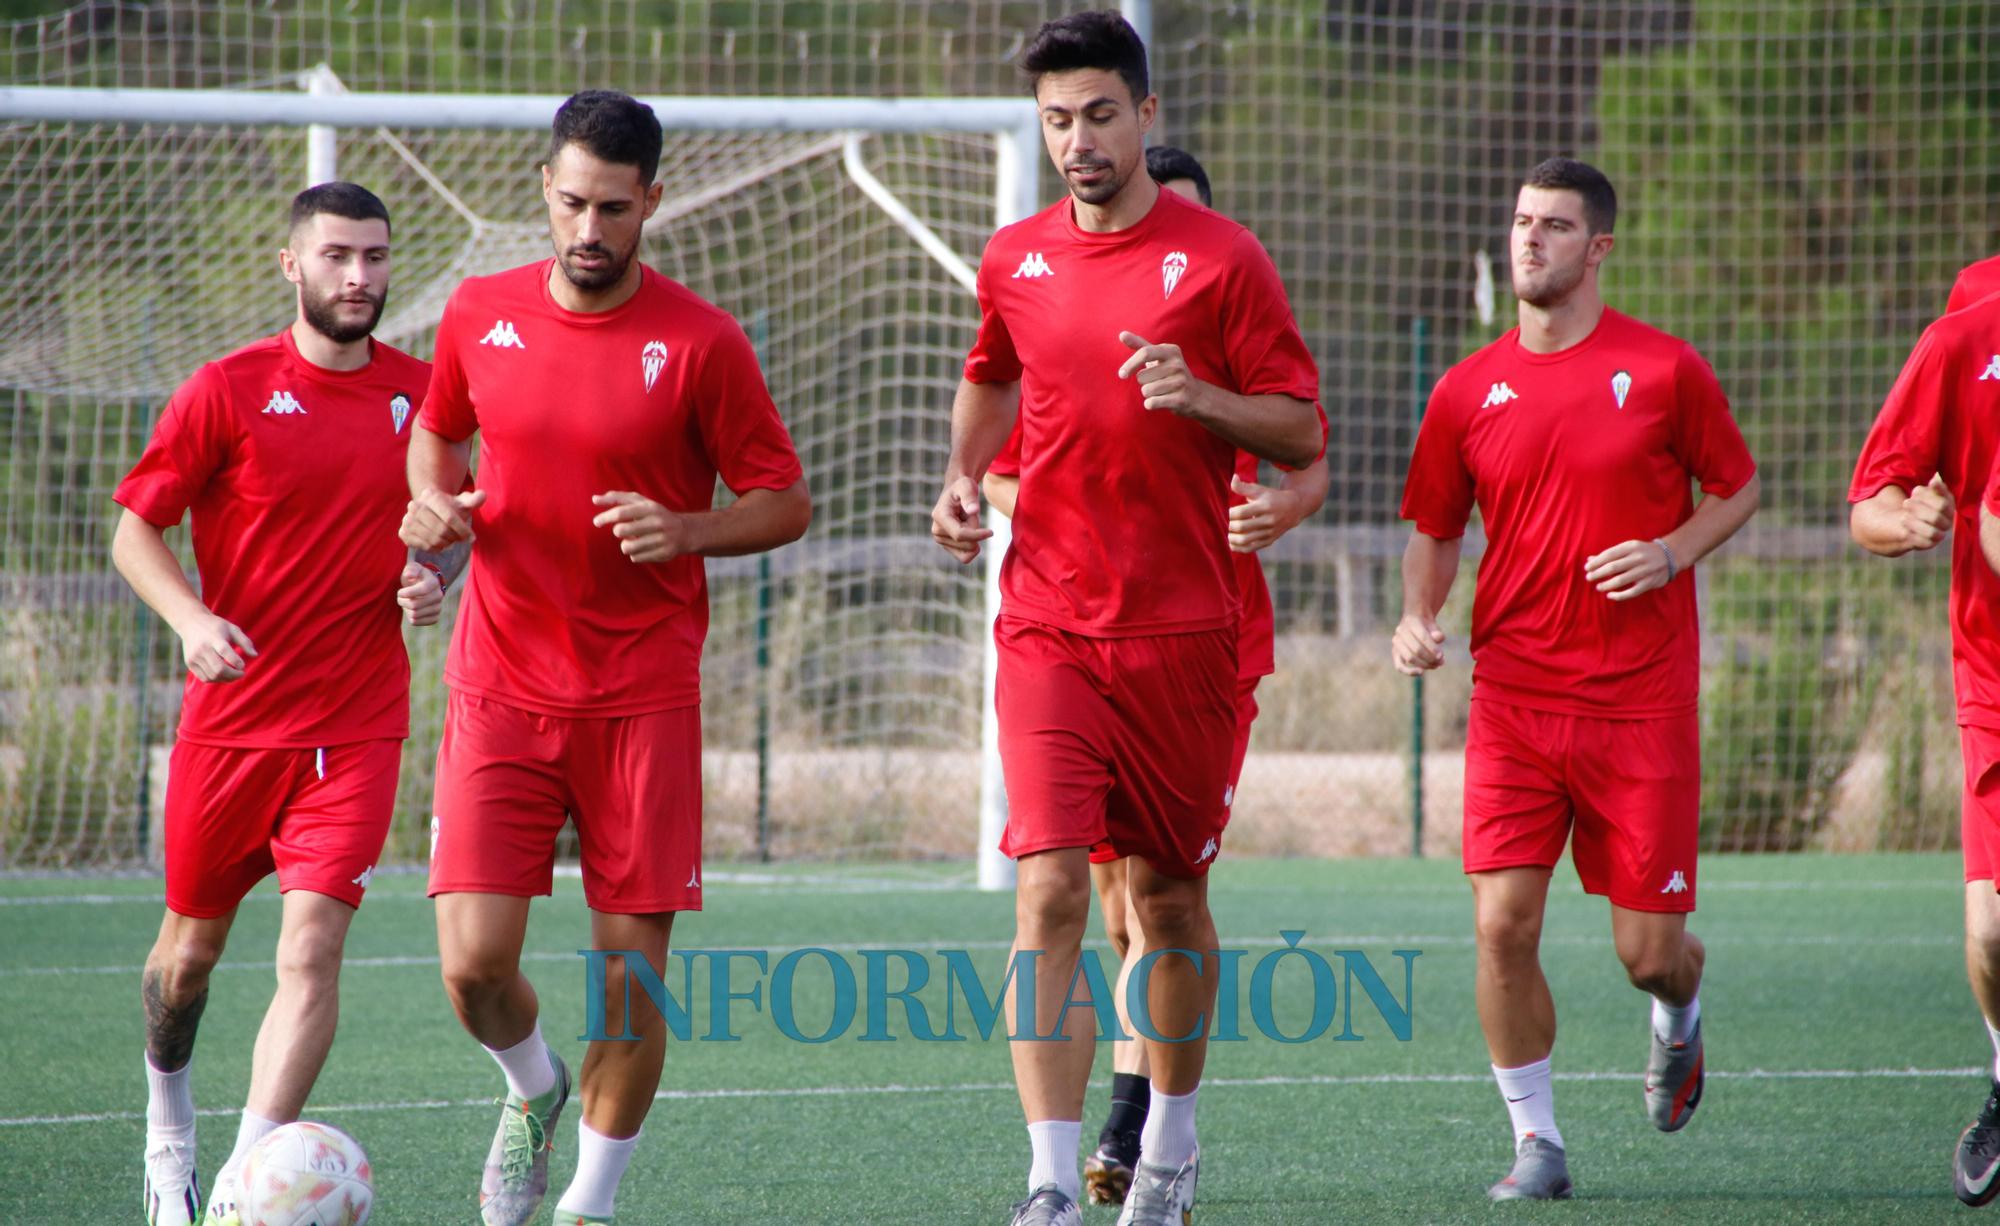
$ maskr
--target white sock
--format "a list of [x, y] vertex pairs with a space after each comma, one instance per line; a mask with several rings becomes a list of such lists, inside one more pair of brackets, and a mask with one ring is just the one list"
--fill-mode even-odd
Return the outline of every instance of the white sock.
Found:
[[195, 1110], [192, 1098], [190, 1078], [191, 1062], [175, 1072], [165, 1074], [154, 1068], [148, 1055], [146, 1062], [148, 1088], [147, 1125], [149, 1134], [177, 1133], [192, 1130], [195, 1124]]
[[1987, 1021], [1986, 1026], [1991, 1040], [1995, 1049], [1994, 1079], [2000, 1082], [2000, 1027], [1996, 1027], [1991, 1021]]
[[1492, 1067], [1510, 1114], [1517, 1142], [1531, 1135], [1563, 1147], [1562, 1136], [1555, 1125], [1550, 1058], [1515, 1068]]
[[556, 1073], [538, 1022], [529, 1036], [514, 1046], [504, 1050], [487, 1049], [504, 1071], [510, 1092], [524, 1099], [533, 1099], [549, 1092], [556, 1084]]
[[246, 1108], [241, 1117], [235, 1146], [225, 1164], [223, 1171], [239, 1164], [252, 1146], [263, 1137], [281, 1126], [279, 1122], [266, 1119], [253, 1113]]
[[612, 1216], [616, 1192], [639, 1140], [639, 1134], [626, 1138], [612, 1138], [596, 1132], [583, 1122], [579, 1113], [576, 1170], [571, 1182], [558, 1203], [558, 1210], [605, 1218]]
[[1141, 1159], [1176, 1170], [1193, 1157], [1196, 1149], [1195, 1109], [1198, 1087], [1182, 1095], [1163, 1094], [1155, 1083], [1150, 1092], [1150, 1104], [1141, 1135]]
[[1683, 1007], [1672, 1006], [1656, 997], [1652, 998], [1652, 1025], [1655, 1032], [1664, 1042], [1671, 1044], [1685, 1043], [1690, 1039], [1700, 1015], [1699, 995]]
[[1030, 1195], [1043, 1186], [1053, 1184], [1073, 1199], [1081, 1199], [1082, 1189], [1079, 1156], [1081, 1121], [1047, 1120], [1027, 1124], [1033, 1154], [1028, 1180]]

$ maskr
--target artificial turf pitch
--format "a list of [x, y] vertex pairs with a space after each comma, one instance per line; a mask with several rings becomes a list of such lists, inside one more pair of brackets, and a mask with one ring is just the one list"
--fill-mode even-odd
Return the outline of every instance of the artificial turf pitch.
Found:
[[[1195, 1221], [1210, 1224], [1493, 1221], [1738, 1223], [1939, 1221], [1971, 1214], [1950, 1195], [1949, 1155], [1985, 1092], [1986, 1040], [1963, 980], [1956, 855], [1708, 857], [1693, 928], [1709, 945], [1703, 1001], [1710, 1084], [1698, 1115], [1682, 1134], [1659, 1135], [1642, 1113], [1647, 1002], [1626, 984], [1610, 946], [1606, 903], [1581, 894], [1566, 863], [1556, 871], [1542, 953], [1559, 1011], [1556, 1103], [1579, 1199], [1564, 1204], [1488, 1206], [1482, 1191], [1509, 1165], [1511, 1137], [1473, 1012], [1470, 894], [1454, 863], [1223, 860], [1210, 894], [1224, 946], [1242, 948], [1241, 1041], [1212, 1047], [1199, 1113], [1205, 1157]], [[734, 1006], [736, 1042], [700, 1041], [709, 1021], [704, 966], [696, 976], [695, 1041], [670, 1043], [664, 1088], [619, 1199], [620, 1223], [1003, 1223], [1022, 1191], [1028, 1151], [1002, 1040], [979, 1041], [959, 1006], [960, 1042], [863, 1042], [861, 1016], [841, 1039], [816, 1045], [786, 1039], [766, 1012]], [[140, 1222], [143, 1083], [138, 971], [160, 918], [157, 880], [66, 877], [0, 881], [0, 1224]], [[372, 1157], [379, 1225], [477, 1222], [476, 1189], [503, 1085], [497, 1069], [455, 1023], [439, 984], [432, 914], [418, 874], [378, 876], [350, 936], [339, 1037], [305, 1114], [351, 1131]], [[964, 866], [787, 866], [769, 870], [714, 865], [703, 913], [682, 917], [676, 948], [837, 951], [861, 973], [860, 948], [910, 948], [930, 959], [932, 1022], [941, 1026], [944, 948], [967, 948], [993, 985], [1012, 926], [1011, 896], [976, 892]], [[1364, 1000], [1354, 1004], [1354, 1040], [1284, 1044], [1257, 1035], [1249, 1005], [1251, 971], [1288, 930], [1305, 930], [1304, 947], [1362, 950], [1400, 1001], [1404, 979], [1393, 949], [1416, 949], [1411, 1039], [1402, 1042]], [[247, 1085], [251, 1044], [269, 994], [278, 897], [269, 882], [245, 903], [203, 1020], [194, 1071], [204, 1181], [227, 1155]], [[525, 965], [542, 995], [544, 1029], [575, 1069], [582, 1056], [585, 913], [577, 880], [536, 904]], [[810, 958], [796, 977], [798, 1028], [811, 1035], [830, 1019], [829, 973]], [[1282, 1029], [1296, 1035], [1308, 1020], [1310, 982], [1293, 957], [1273, 988]], [[558, 1128], [550, 1208], [574, 1165], [574, 1108]], [[1088, 1146], [1106, 1108], [1109, 1047], [1101, 1048], [1084, 1124]], [[1085, 1222], [1111, 1226], [1113, 1210], [1089, 1206]]]

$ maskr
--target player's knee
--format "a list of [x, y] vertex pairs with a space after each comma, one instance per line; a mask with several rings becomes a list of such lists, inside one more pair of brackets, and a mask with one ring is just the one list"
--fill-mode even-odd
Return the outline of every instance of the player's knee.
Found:
[[519, 970], [513, 958], [502, 957], [495, 951], [462, 951], [442, 958], [441, 972], [444, 984], [455, 1005], [462, 1007], [467, 1003], [485, 1000], [497, 995], [512, 983]]
[[1115, 956], [1121, 961], [1126, 957], [1131, 943], [1131, 933], [1125, 908], [1121, 907], [1114, 913], [1107, 910], [1104, 920], [1106, 938]]
[[1072, 934], [1080, 941], [1089, 917], [1089, 896], [1087, 892], [1060, 888], [1053, 883], [1044, 883], [1033, 890], [1022, 891], [1017, 898], [1017, 922], [1022, 932], [1065, 936]]
[[1511, 960], [1536, 957], [1542, 928], [1540, 917], [1530, 912], [1508, 908], [1481, 909], [1476, 918], [1475, 931], [1479, 951], [1483, 957]]
[[155, 967], [163, 973], [172, 994], [179, 995], [196, 991], [205, 985], [223, 955], [223, 941], [201, 931], [184, 931], [162, 941], [153, 960]]
[[280, 942], [277, 953], [277, 974], [280, 981], [290, 986], [312, 989], [330, 989], [337, 984], [344, 942], [339, 935], [309, 928], [301, 932], [288, 933]]
[[1154, 939], [1148, 942], [1159, 946], [1183, 943], [1180, 939], [1195, 932], [1201, 924], [1205, 908], [1201, 894], [1187, 890], [1155, 890], [1135, 895], [1135, 905], [1142, 927]]
[[1638, 989], [1657, 995], [1670, 987], [1680, 959], [1661, 948], [1645, 947], [1630, 951], [1620, 950], [1620, 956], [1631, 984]]

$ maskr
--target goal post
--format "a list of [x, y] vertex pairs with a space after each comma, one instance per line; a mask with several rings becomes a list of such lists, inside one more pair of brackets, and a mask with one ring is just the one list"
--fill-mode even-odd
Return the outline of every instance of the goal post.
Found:
[[[674, 227], [672, 258], [712, 274], [690, 278], [698, 289], [733, 306], [707, 279], [745, 289], [744, 300], [787, 294], [786, 303], [820, 318], [808, 344], [818, 365], [807, 371], [767, 325], [768, 312], [742, 319], [777, 386], [782, 378], [794, 397], [838, 381], [851, 404], [864, 405], [876, 385], [897, 401], [896, 421], [823, 420], [798, 441], [817, 487], [816, 458], [840, 457], [842, 490], [893, 480], [902, 490], [842, 496], [861, 507], [835, 529], [839, 538], [796, 547], [761, 572], [734, 559], [710, 562], [718, 602], [748, 609], [768, 609], [770, 575], [799, 589], [807, 613], [747, 613], [737, 620], [745, 643], [755, 628], [760, 666], [771, 643], [795, 666], [800, 722], [840, 726], [799, 752], [793, 795], [821, 796], [858, 770], [870, 774], [853, 805], [856, 834], [823, 846], [806, 839], [791, 857], [926, 853], [965, 842], [922, 832], [928, 815], [903, 812], [905, 824], [883, 834], [893, 812], [927, 791], [923, 779], [963, 778], [977, 761], [978, 884], [987, 890], [1011, 887], [1014, 867], [997, 849], [1006, 814], [994, 723], [992, 627], [1008, 524], [996, 514], [981, 575], [960, 577], [929, 541], [916, 501], [926, 510], [938, 487], [937, 423], [914, 420], [925, 412], [942, 418], [949, 399], [947, 341], [962, 355], [964, 338], [976, 318], [965, 281], [984, 233], [1036, 212], [1041, 144], [1034, 107], [1026, 98], [649, 97], [645, 97], [673, 141], [690, 140], [684, 195], [669, 186], [669, 204], [648, 224], [649, 235]], [[0, 127], [39, 149], [54, 174], [76, 163], [75, 154], [49, 153], [74, 132], [89, 135], [81, 144], [101, 148], [128, 131], [173, 133], [172, 152], [190, 162], [174, 172], [198, 180], [203, 166], [271, 162], [273, 157], [228, 146], [194, 157], [183, 148], [204, 133], [297, 132], [304, 153], [288, 175], [265, 165], [255, 186], [260, 199], [295, 185], [349, 174], [373, 185], [386, 176], [416, 180], [466, 228], [456, 246], [415, 259], [421, 271], [406, 273], [400, 211], [398, 284], [377, 335], [425, 353], [445, 294], [464, 276], [493, 271], [546, 252], [546, 230], [523, 197], [532, 160], [518, 134], [547, 130], [563, 98], [555, 95], [425, 94], [345, 91], [328, 70], [300, 74], [301, 92], [0, 86]], [[19, 397], [125, 398], [141, 405], [127, 415], [146, 418], [191, 365], [223, 351], [174, 353], [157, 359], [150, 348], [175, 320], [147, 317], [144, 343], [156, 376], [109, 387], [103, 361], [85, 355], [77, 324], [49, 336], [24, 327], [0, 347], [0, 387]], [[0, 862], [114, 863], [132, 858], [115, 833], [93, 851], [40, 853], [13, 833], [0, 848]], [[756, 212], [820, 209], [837, 190], [853, 194], [840, 220], [788, 238]], [[865, 164], [861, 141], [910, 138], [883, 160], [917, 175], [933, 169], [950, 182], [934, 190], [917, 181], [889, 185]], [[924, 712], [951, 695], [958, 708], [978, 701], [977, 736], [958, 735], [942, 754]], [[841, 259], [900, 267], [927, 263], [935, 274], [877, 293], [859, 270], [841, 292]], [[834, 337], [840, 329], [868, 332], [878, 307], [897, 336], [886, 355], [847, 353]], [[424, 719], [417, 718], [401, 808], [429, 803]], [[840, 449], [843, 439], [870, 434], [891, 471], [873, 473]], [[892, 693], [879, 675], [898, 652], [920, 659], [906, 693]], [[110, 256], [86, 278], [104, 302], [118, 298], [119, 257]], [[484, 204], [453, 173], [430, 162], [454, 158], [479, 170]], [[146, 796], [147, 759], [160, 757], [140, 727], [139, 746], [111, 750], [140, 759], [138, 796]], [[855, 635], [838, 667], [822, 659], [818, 633]], [[727, 654], [737, 632], [728, 609], [718, 609], [711, 651]], [[112, 830], [123, 816], [92, 811], [73, 817], [77, 830]], [[897, 591], [929, 591], [931, 604], [908, 616], [894, 608]], [[474, 154], [450, 148], [481, 133], [518, 135]], [[413, 660], [420, 680], [442, 648], [412, 640]], [[716, 663], [724, 683], [743, 683], [747, 666], [731, 656]], [[924, 202], [954, 213], [949, 234], [926, 223]], [[140, 218], [156, 241], [170, 241], [173, 220]], [[963, 165], [979, 141], [987, 142], [986, 167], [971, 175]], [[725, 217], [731, 192], [764, 192]], [[101, 795], [84, 806], [115, 809], [132, 799]], [[29, 562], [65, 573], [91, 562]], [[979, 660], [975, 685], [952, 659]], [[878, 220], [863, 234], [851, 218], [863, 209]], [[154, 706], [172, 671], [155, 667]], [[900, 318], [914, 300], [928, 304], [923, 319]], [[106, 648], [108, 674], [132, 671], [115, 663], [117, 645]], [[974, 181], [986, 184], [984, 207], [966, 189]], [[53, 594], [71, 591], [56, 575], [46, 585]], [[897, 783], [887, 777], [907, 768], [916, 782]], [[888, 559], [889, 579], [864, 559]], [[138, 210], [160, 194], [135, 193]], [[30, 759], [23, 769], [44, 772], [49, 764]], [[683, 243], [687, 235], [706, 245], [697, 252]], [[978, 646], [962, 642], [964, 629], [977, 634]], [[912, 364], [925, 367], [921, 382], [909, 375]], [[760, 809], [766, 771], [757, 769]], [[746, 139], [742, 147], [701, 141]], [[734, 709], [717, 717], [735, 728]], [[960, 159], [939, 169], [925, 160]], [[930, 142], [956, 141], [941, 154]], [[52, 753], [68, 738], [51, 736]], [[905, 198], [928, 193], [915, 208]]]

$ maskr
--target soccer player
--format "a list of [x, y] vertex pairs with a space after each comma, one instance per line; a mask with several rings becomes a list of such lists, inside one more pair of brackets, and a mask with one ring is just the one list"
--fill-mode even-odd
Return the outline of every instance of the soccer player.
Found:
[[[1156, 115], [1141, 40], [1116, 13], [1082, 12], [1044, 24], [1023, 51], [1050, 156], [1069, 191], [1063, 201], [993, 236], [980, 263], [981, 325], [953, 405], [952, 451], [932, 523], [935, 539], [964, 563], [980, 552], [979, 482], [1020, 418], [1022, 471], [1013, 545], [1003, 565], [997, 703], [1010, 815], [1001, 848], [1019, 861], [1015, 945], [1020, 975], [1034, 977], [1036, 1013], [1008, 1021], [1051, 1036], [1077, 964], [1090, 902], [1089, 848], [1102, 843], [1129, 860], [1128, 886], [1148, 948], [1216, 949], [1204, 882], [1219, 849], [1236, 718], [1238, 590], [1227, 537], [1227, 496], [1237, 448], [1296, 468], [1311, 464], [1325, 445], [1316, 374], [1269, 256], [1245, 228], [1159, 187], [1144, 171], [1143, 140]], [[1151, 967], [1147, 1014], [1156, 1035], [1190, 1040], [1150, 1045], [1152, 1099], [1121, 1223], [1180, 1223], [1193, 1204], [1198, 1167], [1194, 1105], [1207, 1044], [1196, 1021], [1214, 1002], [1216, 960], [1166, 957]], [[1094, 1043], [1092, 1013], [1075, 1009], [1054, 1041], [1009, 1044], [1033, 1152], [1026, 1199], [1014, 1207], [1016, 1226], [1073, 1226], [1081, 1220], [1077, 1142]]]
[[[479, 533], [445, 675], [451, 691], [438, 764], [431, 872], [445, 988], [463, 1025], [499, 1062], [509, 1089], [481, 1182], [482, 1218], [491, 1225], [528, 1223], [544, 1200], [553, 1132], [570, 1093], [570, 1073], [540, 1031], [536, 994], [519, 967], [531, 896], [551, 893], [556, 839], [567, 815], [577, 830], [594, 949], [637, 951], [663, 974], [674, 913], [701, 909], [700, 653], [709, 619], [703, 557], [767, 551], [803, 535], [812, 511], [801, 469], [746, 336], [733, 318], [638, 260], [643, 224], [659, 205], [662, 128], [650, 108], [621, 93], [593, 90], [574, 95], [557, 112], [543, 178], [554, 258], [462, 284], [451, 297], [439, 326], [433, 383], [410, 453], [406, 542], [430, 549]], [[666, 1025], [655, 1009], [623, 1017], [623, 959], [610, 959], [606, 984], [610, 1034], [636, 1034], [639, 1041], [592, 1041], [582, 1067], [577, 1171], [553, 1215], [560, 1226], [611, 1222], [616, 1191], [661, 1078]], [[461, 490], [475, 431], [482, 441], [478, 491]], [[737, 496], [724, 510], [711, 509], [718, 475]]]
[[1476, 665], [1466, 747], [1463, 856], [1475, 900], [1477, 1010], [1517, 1138], [1513, 1171], [1489, 1190], [1494, 1200], [1564, 1198], [1573, 1194], [1550, 1092], [1555, 1009], [1537, 954], [1550, 875], [1567, 841], [1586, 892], [1609, 896], [1613, 944], [1632, 984], [1653, 998], [1644, 1104], [1655, 1127], [1680, 1130], [1701, 1101], [1704, 1058], [1697, 996], [1705, 949], [1685, 927], [1695, 903], [1699, 795], [1699, 643], [1692, 567], [1746, 523], [1760, 496], [1755, 467], [1712, 371], [1692, 346], [1605, 306], [1597, 276], [1614, 243], [1615, 191], [1599, 170], [1568, 158], [1551, 158], [1529, 172], [1514, 205], [1510, 255], [1519, 326], [1452, 367], [1436, 385], [1414, 449], [1401, 512], [1416, 525], [1404, 557], [1404, 614], [1391, 642], [1393, 664], [1409, 676], [1443, 665], [1445, 635], [1435, 622], [1458, 567], [1462, 537], [1476, 502], [1488, 534], [1474, 599], [1470, 648]]
[[[1266, 581], [1256, 554], [1320, 509], [1329, 487], [1328, 466], [1323, 456], [1305, 469], [1286, 473], [1277, 489], [1257, 485], [1258, 459], [1239, 449], [1231, 482], [1229, 541], [1242, 608], [1238, 631], [1237, 728], [1226, 790], [1233, 803], [1257, 709], [1254, 694], [1260, 678], [1274, 671], [1274, 614]], [[1149, 1067], [1142, 1042], [1123, 1038], [1115, 1042], [1111, 1111], [1084, 1166], [1085, 1191], [1095, 1203], [1122, 1204], [1139, 1155], [1140, 1139], [1150, 1100]], [[1133, 1034], [1122, 988], [1146, 948], [1132, 937], [1141, 930], [1126, 889], [1126, 860], [1106, 843], [1090, 849], [1090, 875], [1099, 898], [1108, 940], [1121, 963], [1116, 1006], [1124, 1033]], [[1197, 158], [1173, 146], [1151, 146], [1145, 151], [1147, 173], [1164, 188], [1212, 208], [1210, 181]], [[981, 486], [990, 505], [1012, 518], [1019, 481], [1019, 422], [1002, 452], [988, 468]]]
[[[214, 1184], [208, 1220], [234, 1223], [236, 1172], [253, 1142], [299, 1115], [327, 1055], [336, 1029], [338, 976], [345, 937], [388, 833], [409, 713], [409, 671], [397, 610], [415, 626], [437, 621], [446, 577], [443, 557], [409, 559], [395, 536], [405, 501], [403, 474], [410, 423], [430, 377], [426, 363], [371, 340], [390, 285], [390, 223], [385, 205], [364, 187], [336, 181], [296, 196], [279, 267], [296, 289], [296, 318], [284, 331], [199, 368], [169, 401], [142, 457], [113, 494], [122, 509], [111, 549], [114, 564], [139, 597], [177, 632], [188, 673], [164, 806], [166, 914], [143, 974], [148, 1094], [144, 1195], [149, 1224], [185, 1226], [202, 1215], [189, 1064], [211, 977], [243, 896], [275, 869], [283, 895], [274, 992], [255, 1045], [250, 1089], [234, 1149]], [[163, 534], [190, 513], [200, 592], [190, 585]]]
[[[1979, 556], [2000, 557], [2000, 526], [1989, 513], [2000, 504], [1990, 478], [2000, 446], [2000, 361], [1995, 336], [2000, 320], [2000, 296], [1983, 296], [1971, 305], [1941, 317], [1923, 333], [1890, 391], [1858, 459], [1850, 492], [1850, 531], [1856, 542], [1872, 553], [1891, 557], [1933, 549], [1951, 539], [1950, 598], [1954, 682], [1963, 761], [1962, 842], [1964, 859], [1966, 964], [1973, 995], [1983, 1014], [1996, 1055], [1991, 1094], [1961, 1139], [1954, 1162], [1954, 1188], [1961, 1201], [1980, 1206], [2000, 1193], [2000, 901], [1995, 884], [2000, 868], [2000, 648], [2000, 578]], [[1976, 531], [1954, 531], [1962, 517], [1981, 505], [1988, 507]]]
[[1946, 313], [1959, 310], [1974, 303], [1987, 296], [2000, 291], [2000, 256], [1993, 256], [1975, 262], [1963, 268], [1957, 276], [1948, 296]]

